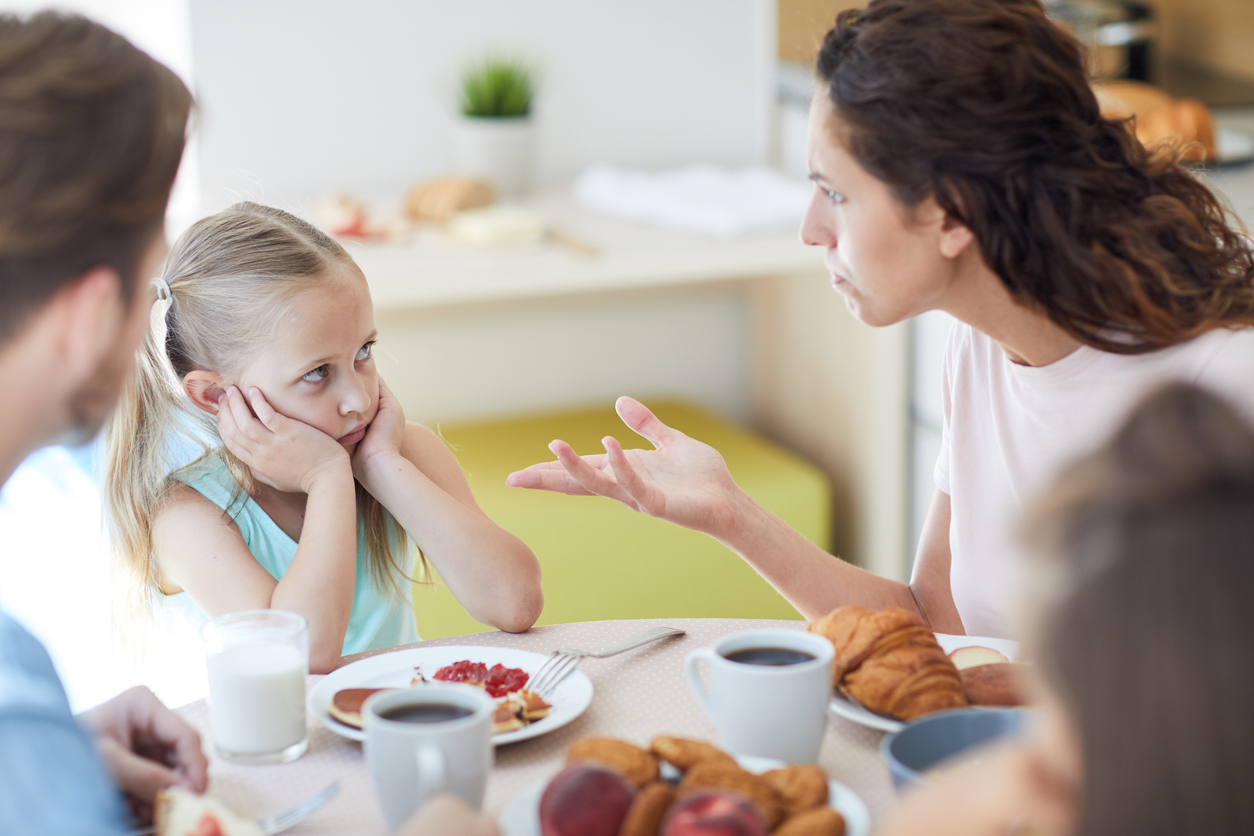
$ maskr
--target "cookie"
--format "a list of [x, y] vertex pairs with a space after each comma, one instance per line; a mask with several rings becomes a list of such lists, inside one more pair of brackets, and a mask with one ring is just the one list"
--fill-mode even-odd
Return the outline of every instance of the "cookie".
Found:
[[762, 777], [775, 791], [781, 802], [787, 817], [826, 804], [828, 799], [829, 789], [827, 777], [823, 770], [815, 766], [805, 765], [796, 765], [763, 773]]
[[363, 728], [363, 722], [360, 711], [365, 701], [369, 696], [382, 690], [390, 690], [382, 688], [350, 688], [340, 690], [335, 693], [327, 706], [327, 711], [333, 718], [342, 723], [358, 729]]
[[658, 736], [653, 739], [650, 745], [651, 751], [658, 757], [668, 762], [681, 771], [686, 771], [698, 762], [707, 761], [716, 761], [735, 766], [735, 760], [731, 755], [712, 745], [701, 741], [669, 736]]
[[657, 836], [663, 818], [676, 797], [676, 792], [670, 785], [662, 781], [655, 781], [642, 788], [637, 794], [620, 827], [619, 836]]
[[566, 764], [581, 760], [596, 761], [616, 771], [635, 787], [639, 788], [659, 779], [659, 767], [657, 759], [647, 750], [623, 740], [607, 737], [586, 737], [576, 742], [567, 750]]
[[765, 779], [735, 766], [716, 761], [697, 762], [687, 771], [678, 788], [678, 797], [683, 798], [704, 790], [725, 790], [740, 794], [754, 804], [761, 814], [769, 829], [773, 829], [783, 817], [783, 809], [775, 791]]
[[796, 814], [787, 819], [773, 832], [772, 836], [844, 836], [846, 827], [844, 816], [829, 807], [820, 807]]

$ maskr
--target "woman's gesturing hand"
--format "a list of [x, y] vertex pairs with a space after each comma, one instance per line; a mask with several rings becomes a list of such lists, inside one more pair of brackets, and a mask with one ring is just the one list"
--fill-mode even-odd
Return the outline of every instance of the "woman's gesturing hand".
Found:
[[616, 410], [627, 426], [652, 443], [655, 450], [624, 450], [612, 436], [602, 440], [607, 453], [580, 457], [563, 441], [554, 441], [550, 446], [558, 461], [533, 465], [506, 478], [509, 486], [553, 491], [573, 495], [599, 495], [615, 499], [634, 509], [685, 527], [717, 535], [731, 525], [735, 496], [740, 492], [718, 451], [662, 423], [650, 410], [636, 400], [624, 396], [616, 402]]
[[248, 402], [237, 387], [231, 385], [219, 403], [218, 420], [219, 434], [228, 450], [249, 466], [260, 481], [282, 491], [307, 493], [321, 475], [349, 465], [347, 450], [332, 437], [309, 425], [276, 412], [258, 388], [250, 389]]

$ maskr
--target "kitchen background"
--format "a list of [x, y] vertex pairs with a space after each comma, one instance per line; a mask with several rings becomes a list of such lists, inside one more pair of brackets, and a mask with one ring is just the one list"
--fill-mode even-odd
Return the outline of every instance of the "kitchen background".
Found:
[[[61, 4], [110, 24], [177, 71], [198, 95], [197, 123], [169, 214], [171, 238], [194, 219], [243, 198], [272, 203], [313, 218], [327, 194], [348, 193], [385, 223], [398, 214], [406, 191], [420, 182], [456, 172], [457, 77], [467, 63], [490, 53], [521, 57], [537, 68], [534, 189], [514, 199], [553, 229], [597, 250], [594, 256], [544, 244], [467, 251], [431, 239], [349, 245], [371, 282], [384, 344], [381, 368], [411, 417], [436, 425], [611, 402], [615, 396], [680, 397], [734, 420], [818, 465], [832, 485], [832, 552], [887, 575], [907, 577], [939, 441], [940, 361], [949, 320], [941, 313], [876, 331], [854, 322], [829, 286], [819, 254], [798, 244], [795, 229], [804, 198], [751, 234], [721, 237], [609, 219], [571, 199], [570, 182], [595, 163], [651, 173], [701, 163], [729, 172], [766, 165], [802, 183], [809, 64], [822, 34], [845, 3], [815, 0], [639, 0], [590, 4], [579, 0], [360, 0], [80, 0]], [[0, 493], [0, 601], [48, 644], [77, 708], [91, 705], [129, 683], [132, 674], [110, 648], [107, 565], [99, 538], [99, 506], [90, 451], [55, 448], [37, 453]], [[1254, 135], [1254, 5], [1245, 0], [1159, 0], [1133, 34], [1149, 44], [1157, 79], [1175, 95], [1195, 95], [1213, 106], [1220, 124]], [[1254, 174], [1247, 165], [1208, 173], [1247, 220], [1254, 221]], [[45, 4], [6, 1], [0, 10], [30, 11]], [[1106, 23], [1119, 24], [1125, 11], [1098, 9]]]

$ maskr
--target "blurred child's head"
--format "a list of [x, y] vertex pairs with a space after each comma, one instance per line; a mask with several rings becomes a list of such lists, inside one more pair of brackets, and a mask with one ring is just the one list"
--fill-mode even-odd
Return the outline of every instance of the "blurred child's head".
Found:
[[1172, 384], [1143, 402], [1109, 445], [1070, 468], [1037, 506], [1028, 523], [1029, 537], [1043, 555], [1035, 655], [1051, 696], [1069, 719], [1081, 752], [1076, 833], [1095, 835], [1174, 833], [1238, 834], [1254, 832], [1254, 514], [1254, 433], [1224, 402], [1193, 387]]
[[306, 423], [333, 437], [355, 444], [378, 409], [378, 380], [370, 350], [376, 334], [369, 292], [361, 272], [340, 245], [305, 222], [283, 211], [243, 202], [194, 224], [173, 244], [164, 276], [173, 300], [166, 315], [165, 352], [183, 388], [197, 407], [215, 415], [222, 389], [233, 384], [245, 392], [256, 386], [278, 412]]

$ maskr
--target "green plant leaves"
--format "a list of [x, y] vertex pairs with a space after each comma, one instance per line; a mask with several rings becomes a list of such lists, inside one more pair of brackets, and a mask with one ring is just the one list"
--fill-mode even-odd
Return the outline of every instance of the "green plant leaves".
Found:
[[519, 60], [491, 58], [469, 68], [462, 74], [460, 111], [464, 115], [470, 117], [504, 118], [525, 116], [529, 114], [534, 92], [534, 84], [531, 69]]

